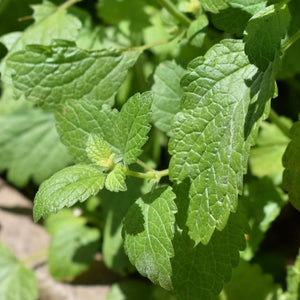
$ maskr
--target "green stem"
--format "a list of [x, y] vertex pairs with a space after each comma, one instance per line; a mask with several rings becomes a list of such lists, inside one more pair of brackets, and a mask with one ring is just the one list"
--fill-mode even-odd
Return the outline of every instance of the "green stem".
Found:
[[150, 171], [146, 173], [144, 173], [133, 171], [129, 169], [127, 169], [125, 173], [126, 175], [143, 179], [154, 179], [159, 181], [162, 177], [167, 176], [169, 175], [169, 171], [168, 169], [160, 171], [155, 171], [157, 170]]
[[155, 172], [155, 170], [147, 165], [147, 164], [142, 161], [138, 159], [137, 160], [137, 164], [138, 164], [146, 170], [150, 171], [151, 172]]
[[22, 264], [27, 265], [36, 261], [46, 256], [47, 256], [48, 252], [48, 248], [44, 248], [30, 254], [26, 257], [21, 260]]
[[158, 3], [163, 7], [176, 19], [184, 26], [187, 27], [189, 27], [191, 23], [191, 20], [178, 10], [174, 4], [169, 0], [157, 0]]
[[269, 116], [269, 120], [277, 126], [286, 136], [290, 138], [290, 128], [283, 122], [282, 121], [276, 112], [272, 109], [271, 110]]
[[67, 1], [58, 7], [58, 9], [59, 11], [65, 9], [69, 8], [71, 6], [77, 2], [81, 1], [79, 0], [69, 0]]
[[290, 39], [282, 46], [281, 50], [283, 53], [287, 51], [300, 37], [300, 30], [299, 30], [293, 35], [292, 35]]

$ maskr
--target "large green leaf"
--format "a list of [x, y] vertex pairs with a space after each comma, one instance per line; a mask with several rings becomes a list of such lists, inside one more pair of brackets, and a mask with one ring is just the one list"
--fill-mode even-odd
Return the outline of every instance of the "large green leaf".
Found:
[[189, 66], [189, 73], [184, 77], [182, 82], [186, 89], [182, 103], [182, 111], [176, 115], [173, 125], [173, 135], [170, 140], [169, 150], [172, 155], [169, 168], [171, 181], [180, 182], [187, 178], [192, 180], [189, 196], [190, 200], [187, 222], [190, 237], [198, 244], [199, 242], [208, 243], [215, 229], [222, 230], [226, 225], [230, 212], [236, 210], [238, 197], [238, 193], [242, 188], [243, 174], [246, 170], [250, 147], [254, 143], [260, 122], [265, 116], [265, 110], [274, 92], [274, 78], [278, 62], [271, 63], [265, 73], [260, 72], [255, 66], [250, 64], [244, 52], [244, 44], [238, 40], [224, 40], [210, 49], [204, 57], [200, 57], [191, 62]]
[[46, 217], [59, 211], [64, 207], [70, 207], [77, 202], [82, 202], [95, 195], [104, 187], [105, 177], [101, 169], [88, 165], [76, 165], [64, 169], [56, 173], [49, 179], [43, 182], [38, 191], [35, 197], [34, 204], [34, 220], [37, 221], [42, 217]]
[[38, 296], [38, 281], [33, 271], [23, 266], [4, 244], [0, 243], [0, 300], [36, 300]]
[[124, 220], [124, 244], [125, 250], [131, 262], [143, 276], [147, 277], [153, 282], [160, 285], [164, 288], [168, 290], [172, 289], [171, 274], [171, 265], [170, 258], [174, 256], [172, 241], [174, 237], [175, 227], [175, 220], [176, 206], [174, 202], [175, 195], [172, 191], [171, 187], [166, 188], [159, 188], [139, 198], [130, 208]]
[[75, 44], [65, 41], [57, 41], [51, 46], [36, 46], [38, 45], [27, 46], [26, 50], [15, 52], [9, 56], [6, 64], [12, 77], [14, 87], [17, 94], [24, 95], [26, 99], [44, 108], [51, 109], [58, 105], [70, 101], [96, 101], [101, 104], [105, 103], [112, 104], [114, 95], [125, 80], [128, 69], [133, 66], [139, 55], [139, 51], [131, 51], [122, 53], [112, 50], [89, 51], [76, 48]]
[[239, 209], [236, 214], [232, 214], [229, 219], [228, 224], [222, 232], [216, 231], [207, 245], [200, 244], [195, 247], [194, 241], [190, 239], [187, 233], [188, 230], [185, 225], [187, 216], [188, 203], [189, 181], [187, 180], [173, 188], [176, 195], [176, 203], [178, 210], [176, 217], [177, 229], [173, 243], [175, 255], [171, 260], [172, 272], [172, 279], [174, 290], [178, 300], [203, 299], [211, 299], [212, 295], [217, 295], [223, 287], [224, 283], [229, 281], [231, 277], [232, 268], [238, 265], [239, 259], [239, 251], [243, 249], [245, 245], [245, 239], [244, 234], [247, 227], [247, 220]]
[[251, 0], [247, 1], [243, 0], [227, 0], [228, 4], [228, 8], [222, 10], [217, 14], [212, 14], [212, 22], [217, 28], [233, 34], [242, 35], [248, 21], [253, 15], [257, 13], [267, 5], [268, 0]]
[[147, 135], [150, 129], [152, 96], [149, 92], [142, 94], [136, 94], [130, 98], [122, 108], [120, 112], [105, 105], [100, 109], [93, 103], [81, 101], [77, 103], [70, 103], [65, 105], [64, 111], [59, 111], [56, 113], [57, 127], [63, 141], [74, 156], [77, 161], [88, 161], [86, 150], [87, 144], [91, 134], [95, 134], [101, 136], [105, 142], [109, 145], [110, 149], [114, 155], [115, 162], [122, 160], [127, 164], [133, 163], [142, 152], [141, 148], [148, 139]]
[[160, 64], [157, 68], [154, 75], [154, 79], [155, 83], [152, 87], [153, 95], [153, 102], [152, 109], [153, 113], [152, 117], [155, 124], [159, 129], [163, 131], [168, 133], [171, 129], [171, 123], [176, 113], [180, 111], [180, 100], [184, 90], [180, 86], [180, 81], [184, 74], [185, 70], [179, 65], [178, 65], [173, 61], [169, 61]]
[[43, 110], [31, 108], [24, 104], [20, 108], [6, 115], [0, 116], [0, 125], [1, 129], [0, 136], [0, 171], [8, 169], [8, 180], [18, 186], [25, 186], [31, 177], [37, 185], [48, 178], [54, 173], [61, 169], [71, 162], [71, 158], [67, 151], [66, 147], [61, 143], [55, 128], [54, 117], [52, 113], [41, 111]]
[[245, 30], [245, 36], [244, 40], [245, 44], [245, 51], [249, 58], [250, 62], [256, 65], [262, 70], [266, 70], [270, 62], [274, 60], [275, 56], [281, 45], [281, 41], [286, 35], [290, 19], [290, 15], [288, 7], [286, 4], [275, 4], [269, 6], [262, 10], [261, 10], [251, 18]]
[[98, 229], [87, 226], [85, 218], [81, 217], [75, 217], [72, 210], [66, 209], [61, 211], [56, 215], [50, 216], [46, 221], [46, 227], [49, 232], [52, 233], [52, 239], [49, 250], [49, 260], [48, 258], [49, 269], [52, 276], [57, 279], [71, 279], [88, 269], [96, 254], [99, 248], [100, 242], [100, 233]]
[[283, 165], [285, 168], [283, 175], [283, 186], [288, 192], [289, 198], [294, 207], [300, 210], [300, 186], [299, 182], [300, 174], [300, 120], [293, 125], [290, 134], [292, 139], [287, 148], [284, 154], [283, 159]]

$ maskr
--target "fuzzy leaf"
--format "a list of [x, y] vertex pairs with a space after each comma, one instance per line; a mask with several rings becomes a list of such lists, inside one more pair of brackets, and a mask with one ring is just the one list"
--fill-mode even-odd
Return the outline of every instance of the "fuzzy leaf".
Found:
[[290, 134], [292, 139], [287, 148], [284, 154], [283, 159], [283, 165], [285, 169], [283, 175], [283, 187], [288, 191], [289, 199], [292, 204], [296, 209], [300, 210], [300, 186], [299, 182], [300, 174], [300, 120], [293, 125]]
[[4, 244], [0, 243], [0, 300], [36, 300], [38, 297], [38, 281], [33, 271], [23, 266], [10, 251]]
[[167, 133], [169, 133], [171, 129], [171, 123], [176, 113], [180, 111], [180, 100], [183, 93], [183, 90], [180, 85], [180, 81], [186, 71], [179, 65], [178, 65], [173, 61], [167, 61], [167, 62], [160, 64], [157, 68], [154, 75], [154, 79], [155, 83], [152, 87], [153, 95], [153, 102], [152, 109], [153, 113], [152, 118], [156, 126], [161, 130]]
[[269, 6], [262, 10], [261, 10], [251, 18], [245, 30], [245, 36], [244, 40], [245, 44], [245, 51], [249, 58], [250, 62], [254, 64], [262, 70], [266, 70], [270, 62], [274, 60], [275, 56], [281, 45], [281, 41], [286, 35], [290, 19], [290, 15], [288, 7], [286, 4], [275, 4]]
[[70, 207], [77, 202], [82, 202], [95, 195], [104, 187], [105, 177], [101, 170], [89, 165], [76, 165], [64, 169], [56, 173], [49, 179], [43, 182], [38, 191], [35, 197], [34, 204], [34, 220], [37, 221], [42, 217], [46, 217], [59, 211], [64, 207]]
[[199, 242], [208, 243], [215, 228], [222, 230], [226, 225], [230, 212], [236, 210], [238, 197], [238, 193], [242, 188], [243, 174], [246, 170], [250, 146], [254, 144], [260, 122], [265, 116], [265, 111], [269, 101], [274, 93], [274, 79], [277, 67], [277, 61], [270, 65], [265, 73], [260, 72], [255, 66], [250, 64], [244, 52], [244, 47], [242, 42], [238, 40], [225, 40], [210, 49], [205, 56], [196, 59], [189, 64], [189, 72], [183, 79], [182, 83], [186, 88], [182, 104], [183, 111], [177, 114], [173, 126], [174, 133], [170, 140], [169, 150], [172, 155], [169, 168], [171, 181], [180, 182], [187, 178], [192, 180], [189, 196], [190, 200], [187, 222], [190, 237], [198, 244]]
[[51, 46], [37, 46], [39, 45], [28, 46], [25, 50], [16, 52], [9, 56], [7, 62], [7, 66], [10, 70], [14, 87], [17, 94], [24, 95], [26, 99], [46, 109], [54, 109], [58, 104], [62, 104], [68, 101], [96, 101], [101, 104], [105, 103], [112, 104], [114, 96], [126, 77], [128, 69], [133, 66], [139, 55], [138, 51], [127, 52], [123, 54], [113, 50], [109, 50], [89, 51], [77, 48], [73, 43], [61, 40], [56, 42]]
[[36, 184], [39, 184], [53, 174], [67, 165], [71, 162], [71, 158], [67, 151], [66, 147], [60, 142], [59, 137], [56, 131], [53, 114], [39, 109], [31, 108], [23, 104], [21, 107], [9, 114], [0, 117], [0, 125], [1, 129], [0, 136], [0, 170], [8, 169], [8, 180], [16, 185], [21, 187], [26, 185], [31, 177]]
[[107, 176], [105, 183], [105, 188], [113, 192], [124, 191], [128, 190], [127, 189], [125, 181], [126, 177], [125, 172], [125, 168], [123, 164], [122, 163], [118, 163], [114, 168]]
[[176, 207], [174, 201], [175, 195], [172, 191], [171, 187], [166, 188], [159, 188], [139, 198], [130, 208], [124, 220], [124, 248], [132, 264], [136, 267], [140, 274], [147, 277], [153, 282], [160, 285], [164, 288], [168, 290], [172, 289], [171, 274], [171, 266], [170, 259], [174, 254], [172, 243], [175, 229], [175, 219]]
[[114, 164], [113, 159], [113, 155], [109, 147], [102, 137], [98, 135], [91, 135], [88, 140], [87, 143], [87, 154], [91, 161], [101, 167], [112, 168]]
[[56, 279], [64, 279], [70, 280], [84, 271], [88, 269], [96, 254], [100, 244], [99, 240], [100, 238], [100, 233], [98, 229], [89, 227], [85, 225], [85, 219], [80, 217], [75, 217], [72, 210], [61, 210], [57, 215], [50, 216], [47, 220], [46, 223], [47, 230], [53, 235], [49, 250], [49, 257], [48, 261], [50, 273]]
[[122, 160], [127, 164], [133, 163], [142, 152], [141, 148], [148, 139], [147, 135], [150, 129], [151, 111], [152, 98], [151, 93], [145, 93], [143, 94], [136, 94], [129, 99], [122, 108], [120, 112], [105, 105], [104, 105], [100, 111], [96, 104], [82, 101], [70, 103], [66, 104], [63, 110], [56, 113], [57, 127], [63, 143], [68, 147], [70, 151], [79, 162], [89, 162], [86, 151], [86, 145], [90, 135], [95, 134], [101, 136], [108, 145], [114, 155], [114, 161], [118, 162]]

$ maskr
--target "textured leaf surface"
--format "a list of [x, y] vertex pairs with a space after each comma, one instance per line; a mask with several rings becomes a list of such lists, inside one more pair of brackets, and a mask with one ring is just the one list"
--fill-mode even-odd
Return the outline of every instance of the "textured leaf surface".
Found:
[[105, 183], [105, 188], [113, 192], [124, 191], [128, 190], [127, 189], [125, 181], [126, 177], [125, 172], [125, 168], [123, 164], [122, 163], [118, 163], [114, 168], [107, 176]]
[[183, 90], [180, 85], [180, 81], [186, 71], [179, 65], [178, 65], [173, 61], [168, 61], [164, 63], [161, 63], [157, 68], [154, 75], [154, 80], [155, 82], [152, 88], [153, 95], [152, 116], [153, 121], [158, 128], [163, 131], [167, 133], [171, 130], [171, 123], [176, 113], [180, 111], [180, 100], [183, 93]]
[[102, 167], [111, 168], [113, 167], [113, 155], [109, 147], [102, 137], [98, 135], [91, 135], [88, 140], [87, 143], [87, 149], [86, 147], [87, 154], [91, 161], [96, 164]]
[[148, 192], [152, 185], [137, 178], [131, 177], [127, 177], [126, 183], [128, 188], [126, 192], [118, 193], [114, 193], [104, 190], [100, 192], [101, 202], [103, 206], [103, 210], [105, 223], [103, 234], [103, 259], [106, 265], [117, 273], [124, 274], [134, 268], [130, 263], [125, 253], [123, 245], [123, 241], [121, 233], [123, 225], [122, 221], [130, 207], [142, 194]]
[[31, 177], [37, 185], [48, 178], [53, 174], [64, 167], [71, 162], [71, 158], [67, 151], [66, 147], [60, 142], [59, 137], [56, 131], [53, 114], [48, 112], [44, 112], [39, 109], [34, 109], [23, 104], [23, 106], [9, 114], [0, 116], [0, 125], [1, 129], [0, 136], [0, 170], [8, 169], [8, 180], [18, 186], [25, 186]]
[[286, 4], [275, 4], [269, 6], [262, 10], [261, 10], [251, 18], [245, 30], [245, 36], [244, 40], [245, 44], [245, 51], [249, 58], [250, 62], [256, 65], [262, 70], [266, 70], [270, 62], [274, 60], [277, 51], [281, 45], [281, 39], [285, 37], [290, 20], [290, 15], [288, 7]]
[[182, 107], [183, 111], [177, 114], [173, 126], [174, 133], [169, 144], [169, 150], [172, 155], [169, 168], [171, 180], [178, 182], [182, 181], [186, 178], [191, 178], [192, 182], [189, 195], [190, 199], [187, 222], [190, 237], [198, 244], [200, 242], [207, 243], [215, 229], [221, 230], [225, 227], [230, 211], [236, 211], [238, 194], [242, 187], [243, 174], [246, 170], [247, 163], [250, 147], [254, 142], [260, 121], [264, 116], [265, 109], [274, 92], [274, 74], [278, 63], [271, 64], [264, 74], [258, 71], [256, 67], [250, 64], [244, 52], [244, 47], [241, 41], [235, 40], [225, 40], [210, 49], [205, 56], [196, 59], [189, 64], [189, 72], [182, 81], [186, 89], [183, 99]]
[[53, 108], [57, 105], [70, 101], [97, 101], [102, 104], [105, 103], [112, 104], [114, 96], [126, 77], [128, 69], [133, 66], [139, 55], [138, 51], [127, 52], [123, 54], [113, 50], [88, 51], [76, 48], [75, 44], [64, 41], [57, 41], [51, 46], [29, 46], [25, 50], [16, 52], [9, 56], [7, 62], [7, 66], [10, 70], [14, 87], [18, 94], [23, 94], [26, 99], [44, 108]]
[[89, 161], [86, 152], [86, 145], [90, 135], [93, 134], [100, 135], [109, 146], [113, 154], [115, 155], [114, 160], [116, 162], [122, 160], [127, 164], [133, 163], [142, 152], [141, 148], [148, 139], [147, 135], [150, 129], [151, 111], [152, 97], [150, 93], [138, 94], [131, 97], [122, 108], [120, 112], [110, 109], [107, 105], [103, 105], [101, 111], [95, 104], [81, 101], [77, 103], [72, 103], [66, 104], [64, 110], [56, 113], [57, 125], [62, 141], [69, 149], [77, 161], [84, 162]]
[[52, 235], [52, 240], [50, 245], [48, 262], [51, 275], [56, 279], [71, 279], [88, 269], [96, 254], [100, 244], [99, 240], [100, 238], [100, 233], [98, 229], [89, 227], [85, 225], [85, 219], [80, 217], [75, 217], [72, 211], [66, 209], [61, 211], [56, 215], [51, 216], [47, 219], [46, 226]]
[[4, 244], [0, 243], [0, 300], [36, 300], [38, 296], [38, 282], [36, 277], [32, 270], [25, 268], [16, 258]]
[[287, 148], [284, 154], [283, 159], [283, 165], [285, 169], [283, 175], [283, 187], [288, 191], [289, 199], [295, 208], [300, 209], [300, 186], [299, 182], [300, 174], [300, 120], [293, 125], [290, 134], [292, 139]]
[[159, 188], [139, 198], [130, 208], [124, 220], [124, 244], [125, 250], [132, 264], [136, 267], [140, 274], [147, 277], [153, 282], [160, 285], [164, 288], [168, 290], [172, 289], [171, 274], [171, 266], [170, 259], [174, 254], [172, 243], [175, 229], [175, 219], [176, 207], [174, 201], [175, 195], [172, 191], [171, 187], [166, 188]]
[[201, 6], [206, 10], [213, 13], [218, 13], [219, 11], [228, 7], [227, 1], [225, 0], [205, 0], [201, 1]]
[[49, 179], [42, 183], [35, 197], [34, 204], [34, 220], [37, 221], [42, 217], [46, 217], [59, 211], [64, 207], [70, 207], [77, 202], [82, 202], [95, 195], [104, 187], [105, 177], [101, 170], [89, 165], [76, 165], [64, 169], [56, 173]]
[[241, 256], [246, 260], [251, 260], [259, 248], [259, 246], [272, 223], [278, 216], [282, 207], [287, 203], [283, 200], [284, 192], [277, 187], [276, 187], [269, 177], [265, 177], [251, 181], [245, 185], [243, 195], [240, 200], [241, 204], [242, 204], [249, 223], [249, 229], [247, 232], [247, 246]]
[[[280, 129], [274, 124], [263, 122], [261, 125], [261, 130], [256, 141], [256, 146], [251, 149], [249, 163], [250, 161], [251, 172], [255, 175], [259, 177], [270, 175], [276, 176], [277, 175], [282, 176], [283, 169], [282, 162], [282, 157], [290, 139], [284, 135]], [[287, 126], [291, 126], [291, 120], [284, 118], [280, 118]]]
[[268, 1], [264, 0], [247, 0], [249, 1], [241, 0], [227, 0], [228, 4], [228, 8], [222, 10], [217, 14], [212, 15], [212, 22], [217, 28], [233, 34], [242, 35], [248, 21], [253, 15], [257, 13], [261, 10], [266, 7]]
[[239, 259], [239, 251], [245, 247], [245, 239], [244, 234], [247, 227], [247, 221], [239, 209], [236, 214], [232, 214], [229, 219], [228, 224], [222, 232], [216, 231], [207, 245], [200, 244], [195, 246], [193, 240], [190, 239], [187, 233], [188, 230], [185, 225], [187, 216], [189, 183], [187, 180], [178, 186], [173, 187], [176, 194], [176, 203], [178, 210], [176, 217], [176, 222], [178, 226], [173, 243], [175, 255], [171, 260], [172, 270], [172, 280], [175, 292], [178, 300], [203, 299], [211, 299], [212, 295], [217, 295], [223, 287], [224, 283], [229, 281], [231, 277], [232, 268], [238, 265]]

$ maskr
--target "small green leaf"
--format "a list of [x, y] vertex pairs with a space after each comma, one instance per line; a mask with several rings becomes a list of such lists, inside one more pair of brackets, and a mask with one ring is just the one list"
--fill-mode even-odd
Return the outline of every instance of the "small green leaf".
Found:
[[205, 35], [205, 28], [208, 26], [209, 22], [207, 17], [204, 13], [197, 18], [197, 20], [193, 21], [187, 31], [187, 37], [191, 45], [198, 47], [202, 47], [204, 42]]
[[9, 68], [15, 90], [18, 95], [24, 95], [26, 99], [46, 109], [54, 109], [58, 104], [62, 104], [68, 101], [95, 101], [101, 104], [105, 103], [112, 104], [114, 95], [125, 80], [128, 69], [133, 66], [140, 52], [136, 51], [130, 51], [122, 54], [122, 53], [112, 50], [87, 51], [82, 49], [76, 48], [75, 44], [64, 41], [57, 41], [51, 46], [29, 46], [25, 50], [16, 52], [9, 56], [7, 63], [7, 67]]
[[296, 209], [300, 210], [300, 186], [299, 182], [300, 174], [300, 120], [293, 125], [290, 133], [291, 139], [292, 139], [287, 148], [284, 154], [283, 159], [283, 165], [285, 169], [283, 175], [283, 187], [288, 191], [289, 199], [292, 204]]
[[207, 11], [214, 13], [218, 13], [219, 11], [227, 8], [228, 6], [227, 1], [225, 0], [202, 0], [201, 2], [201, 6]]
[[57, 214], [49, 217], [46, 221], [46, 228], [52, 235], [52, 239], [49, 250], [49, 257], [48, 262], [51, 275], [56, 279], [63, 279], [68, 280], [72, 279], [89, 268], [92, 261], [99, 248], [100, 233], [98, 229], [89, 227], [85, 224], [86, 220], [81, 217], [75, 217], [72, 210], [64, 209]]
[[59, 137], [55, 128], [53, 113], [45, 112], [39, 109], [31, 108], [24, 103], [19, 108], [6, 115], [0, 116], [0, 126], [2, 129], [0, 133], [0, 170], [8, 169], [8, 180], [19, 187], [25, 186], [31, 177], [36, 184], [39, 184], [59, 170], [68, 165], [71, 161], [71, 157], [68, 152], [66, 147], [60, 142]]
[[184, 75], [185, 71], [180, 65], [178, 65], [173, 61], [168, 61], [160, 64], [157, 68], [154, 75], [154, 85], [152, 86], [153, 98], [152, 110], [153, 112], [152, 117], [153, 121], [158, 128], [163, 131], [169, 134], [171, 129], [171, 124], [176, 113], [180, 111], [180, 100], [183, 93], [183, 90], [180, 85], [180, 81]]
[[122, 163], [118, 163], [114, 168], [107, 176], [105, 183], [105, 188], [113, 192], [124, 191], [128, 190], [125, 182], [126, 177], [125, 172], [125, 167]]
[[275, 59], [275, 56], [281, 45], [281, 41], [286, 35], [290, 19], [290, 15], [288, 7], [286, 4], [275, 4], [269, 6], [262, 10], [261, 10], [250, 19], [245, 31], [245, 36], [244, 40], [245, 44], [245, 51], [249, 58], [249, 61], [254, 64], [263, 71], [267, 69], [269, 63]]
[[139, 198], [130, 208], [124, 220], [124, 248], [132, 264], [136, 267], [140, 274], [147, 277], [153, 282], [160, 285], [167, 290], [172, 290], [171, 273], [171, 267], [170, 258], [174, 256], [174, 252], [172, 244], [172, 240], [174, 236], [175, 226], [175, 220], [176, 206], [174, 202], [175, 195], [172, 191], [171, 187], [166, 188], [159, 188]]
[[4, 244], [0, 243], [0, 300], [36, 300], [38, 297], [38, 281], [33, 271], [23, 266]]
[[295, 300], [299, 299], [300, 293], [300, 253], [298, 253], [295, 262], [293, 266], [289, 266], [287, 269], [288, 274], [287, 275], [287, 291], [285, 294], [286, 298], [283, 299], [286, 300]]
[[91, 135], [88, 140], [87, 143], [87, 154], [91, 161], [101, 167], [112, 169], [114, 166], [113, 158], [114, 156], [111, 151], [109, 147], [102, 137], [99, 135]]
[[70, 207], [77, 202], [82, 202], [95, 195], [104, 187], [105, 177], [101, 169], [88, 165], [76, 165], [64, 169], [56, 173], [49, 179], [42, 183], [35, 197], [34, 204], [34, 220], [37, 221], [42, 217], [46, 217], [59, 211], [64, 207]]

